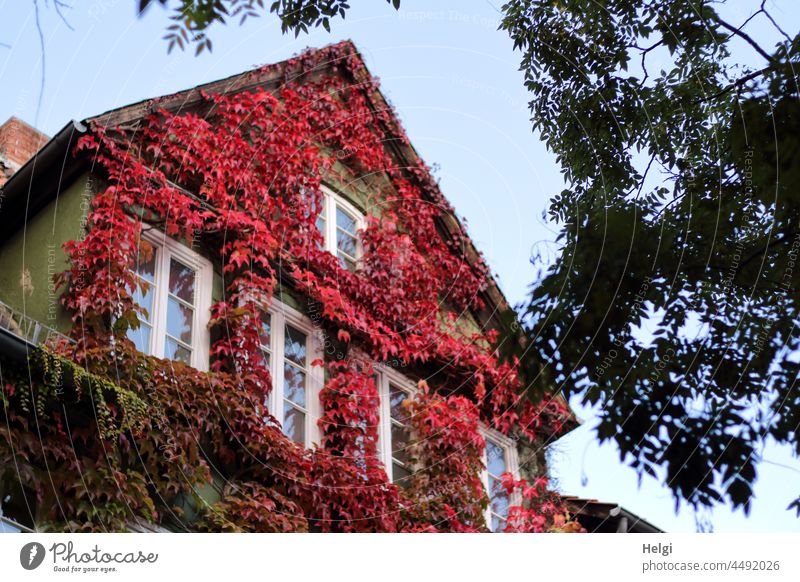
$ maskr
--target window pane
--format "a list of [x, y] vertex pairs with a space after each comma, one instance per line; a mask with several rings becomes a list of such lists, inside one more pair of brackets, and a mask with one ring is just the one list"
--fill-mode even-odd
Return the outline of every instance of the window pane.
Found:
[[155, 279], [156, 257], [156, 248], [147, 241], [141, 240], [139, 244], [139, 251], [135, 259], [134, 268], [137, 274], [137, 288], [134, 290], [132, 300], [139, 306], [145, 310], [147, 314], [138, 314], [140, 325], [138, 329], [129, 329], [126, 336], [132, 340], [137, 350], [146, 354], [151, 354], [151, 347], [152, 323], [154, 315]]
[[261, 311], [261, 328], [260, 339], [261, 345], [268, 349], [272, 348], [271, 347], [271, 314]]
[[135, 271], [144, 279], [152, 283], [155, 277], [156, 249], [149, 242], [142, 240], [139, 245], [139, 251], [136, 258]]
[[357, 231], [356, 221], [354, 217], [337, 205], [336, 212], [336, 227], [354, 236]]
[[392, 422], [391, 431], [392, 457], [403, 464], [408, 463], [408, 455], [406, 448], [410, 440], [410, 436], [407, 429]]
[[[365, 469], [366, 465], [360, 462], [363, 458], [365, 461], [367, 457], [366, 448], [367, 444], [375, 442], [375, 437], [364, 434], [356, 436], [355, 443], [358, 449], [356, 456], [359, 461], [358, 466]], [[368, 427], [366, 421], [361, 421], [356, 424], [366, 432]], [[377, 457], [380, 458], [380, 452], [379, 447], [376, 449]]]
[[129, 329], [126, 336], [135, 343], [134, 344], [137, 350], [145, 354], [150, 354], [150, 346], [151, 328], [147, 323], [141, 322], [139, 329]]
[[486, 442], [487, 467], [489, 474], [499, 477], [507, 471], [504, 452], [503, 448], [488, 439]]
[[284, 402], [284, 413], [283, 432], [295, 442], [301, 444], [305, 444], [305, 413], [299, 410], [287, 402]]
[[166, 338], [165, 351], [165, 358], [180, 361], [189, 364], [191, 360], [191, 351], [180, 345], [174, 340], [170, 338]]
[[506, 524], [506, 520], [500, 518], [492, 513], [491, 520], [491, 532], [502, 532], [505, 528]]
[[500, 481], [491, 477], [489, 478], [490, 500], [490, 507], [492, 512], [502, 517], [507, 516], [509, 504], [508, 494]]
[[393, 386], [390, 386], [390, 414], [391, 418], [403, 423], [407, 421], [407, 416], [402, 406], [402, 402], [407, 398], [407, 393]]
[[195, 274], [194, 270], [173, 259], [170, 262], [169, 287], [170, 292], [190, 304], [194, 303]]
[[397, 463], [392, 463], [392, 482], [400, 486], [406, 487], [410, 485], [410, 480], [411, 472], [405, 467]]
[[306, 376], [305, 372], [289, 363], [284, 363], [284, 397], [288, 400], [304, 408], [306, 407], [305, 388], [305, 382]]
[[168, 299], [167, 320], [167, 333], [171, 336], [178, 339], [187, 344], [192, 344], [192, 332], [194, 311], [171, 297]]
[[325, 249], [327, 244], [326, 235], [327, 216], [326, 215], [326, 196], [322, 193], [320, 201], [321, 207], [316, 220], [316, 227], [322, 236], [322, 240], [321, 244], [318, 244], [319, 248]]
[[308, 205], [308, 210], [305, 216], [316, 213], [318, 217], [326, 218], [326, 196], [323, 192], [318, 193], [317, 204], [315, 204], [314, 197], [310, 191], [304, 191], [303, 194], [306, 198]]
[[306, 356], [306, 334], [296, 329], [288, 324], [285, 329], [285, 358], [305, 368]]
[[137, 287], [133, 294], [133, 302], [147, 311], [147, 315], [139, 314], [139, 321], [145, 320], [144, 321], [152, 322], [153, 312], [153, 300], [155, 293], [151, 283], [139, 278]]
[[338, 252], [338, 257], [343, 268], [349, 271], [354, 272], [356, 271], [356, 263], [353, 259], [342, 254]]
[[356, 237], [337, 229], [337, 248], [340, 252], [352, 257], [356, 257], [357, 241]]

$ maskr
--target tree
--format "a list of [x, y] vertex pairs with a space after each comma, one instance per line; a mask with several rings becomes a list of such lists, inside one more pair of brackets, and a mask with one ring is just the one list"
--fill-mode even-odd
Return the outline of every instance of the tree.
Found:
[[[638, 470], [655, 475], [658, 467], [665, 468], [667, 483], [677, 497], [699, 506], [727, 500], [748, 512], [760, 447], [769, 439], [790, 445], [799, 454], [800, 394], [797, 389], [800, 312], [800, 189], [800, 126], [797, 75], [799, 37], [787, 36], [760, 2], [745, 22], [728, 23], [721, 14], [722, 3], [692, 0], [569, 0], [561, 2], [513, 0], [505, 4], [502, 25], [523, 55], [521, 68], [532, 97], [533, 126], [559, 161], [568, 187], [552, 199], [548, 216], [560, 225], [558, 262], [546, 268], [525, 309], [533, 349], [546, 364], [545, 371], [566, 393], [601, 406], [598, 436], [613, 440]], [[746, 28], [758, 18], [773, 26], [780, 41], [772, 48], [760, 46]], [[736, 62], [746, 48], [760, 62], [751, 68]], [[660, 72], [650, 64], [659, 57]]]
[[[545, 266], [523, 310], [528, 341], [521, 350], [533, 381], [600, 407], [599, 438], [613, 441], [641, 473], [655, 474], [661, 466], [675, 497], [700, 507], [727, 500], [748, 512], [760, 447], [769, 439], [790, 445], [800, 455], [800, 393], [797, 389], [800, 308], [800, 189], [799, 95], [796, 69], [800, 37], [787, 35], [766, 8], [766, 0], [752, 3], [752, 15], [741, 23], [724, 19], [724, 0], [511, 0], [504, 5], [501, 27], [522, 53], [521, 69], [531, 96], [532, 125], [560, 162], [567, 188], [552, 198], [548, 217], [560, 227], [558, 261]], [[183, 1], [178, 3], [167, 38], [171, 45], [193, 42], [212, 48], [204, 32], [211, 23], [241, 14], [242, 20], [266, 9], [260, 0]], [[306, 33], [311, 26], [330, 27], [331, 18], [344, 17], [349, 5], [345, 0], [278, 0], [268, 8], [281, 19], [283, 32]], [[770, 48], [751, 36], [747, 28], [760, 21], [772, 27], [777, 43]], [[759, 62], [753, 67], [736, 62], [746, 50]], [[792, 505], [800, 512], [800, 497]]]
[[[172, 50], [176, 46], [182, 49], [191, 44], [196, 44], [196, 55], [205, 49], [212, 50], [212, 43], [206, 32], [209, 27], [215, 23], [225, 24], [228, 18], [239, 18], [239, 24], [243, 24], [248, 18], [258, 17], [261, 13], [267, 10], [265, 0], [177, 0], [173, 5], [172, 23], [168, 28], [165, 38], [168, 42], [168, 49]], [[270, 0], [269, 12], [277, 15], [281, 22], [282, 33], [293, 31], [296, 37], [301, 33], [307, 33], [310, 28], [322, 26], [330, 33], [330, 21], [337, 17], [344, 18], [350, 7], [348, 0]], [[141, 14], [152, 4], [154, 0], [139, 0], [139, 10]], [[385, 0], [398, 10], [401, 0]], [[163, 6], [170, 4], [169, 0], [156, 0]]]

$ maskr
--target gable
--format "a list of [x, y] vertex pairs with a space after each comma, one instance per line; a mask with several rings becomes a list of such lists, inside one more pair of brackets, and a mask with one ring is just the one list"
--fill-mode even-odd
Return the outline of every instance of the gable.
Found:
[[[317, 80], [324, 76], [339, 77], [349, 87], [363, 94], [371, 110], [373, 123], [389, 136], [385, 143], [386, 149], [395, 161], [396, 168], [404, 168], [409, 178], [424, 186], [425, 202], [445, 210], [437, 219], [437, 234], [448, 243], [458, 247], [470, 263], [483, 272], [488, 285], [481, 292], [483, 306], [470, 314], [481, 327], [508, 331], [509, 321], [513, 320], [512, 310], [502, 292], [485, 266], [483, 260], [454, 211], [406, 134], [393, 108], [380, 91], [376, 80], [370, 73], [356, 47], [348, 40], [319, 49], [309, 50], [294, 58], [172, 94], [114, 109], [86, 120], [87, 126], [120, 127], [135, 131], [145, 117], [160, 109], [177, 115], [192, 114], [203, 116], [213, 114], [203, 95], [230, 95], [262, 89], [274, 94], [282, 87], [294, 84], [300, 85]], [[324, 181], [364, 210], [374, 210], [382, 203], [375, 199], [375, 192], [390, 186], [392, 182], [384, 175], [365, 175], [347, 165], [348, 149], [330, 153], [337, 160]]]

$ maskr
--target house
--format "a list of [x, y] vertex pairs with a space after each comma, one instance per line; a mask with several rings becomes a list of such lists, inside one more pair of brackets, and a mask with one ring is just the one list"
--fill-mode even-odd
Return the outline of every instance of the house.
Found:
[[562, 397], [530, 392], [499, 339], [514, 337], [515, 317], [455, 214], [411, 144], [353, 44], [345, 42], [172, 95], [137, 103], [67, 125], [47, 142], [25, 127], [39, 150], [4, 183], [0, 198], [0, 359], [4, 417], [0, 427], [0, 517], [17, 529], [176, 531], [542, 531], [577, 529], [560, 497], [547, 489], [543, 447], [575, 422]]

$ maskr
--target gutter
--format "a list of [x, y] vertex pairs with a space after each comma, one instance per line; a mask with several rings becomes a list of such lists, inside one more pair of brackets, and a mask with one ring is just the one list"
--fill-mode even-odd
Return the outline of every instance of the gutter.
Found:
[[33, 345], [7, 329], [0, 327], [0, 354], [9, 358], [17, 362], [22, 362], [27, 361], [29, 351]]
[[645, 531], [639, 533], [664, 533], [664, 531], [646, 520], [632, 513], [621, 506], [617, 505], [608, 512], [611, 517], [619, 517], [619, 521], [617, 529], [617, 533], [629, 533], [631, 529], [637, 528]]

